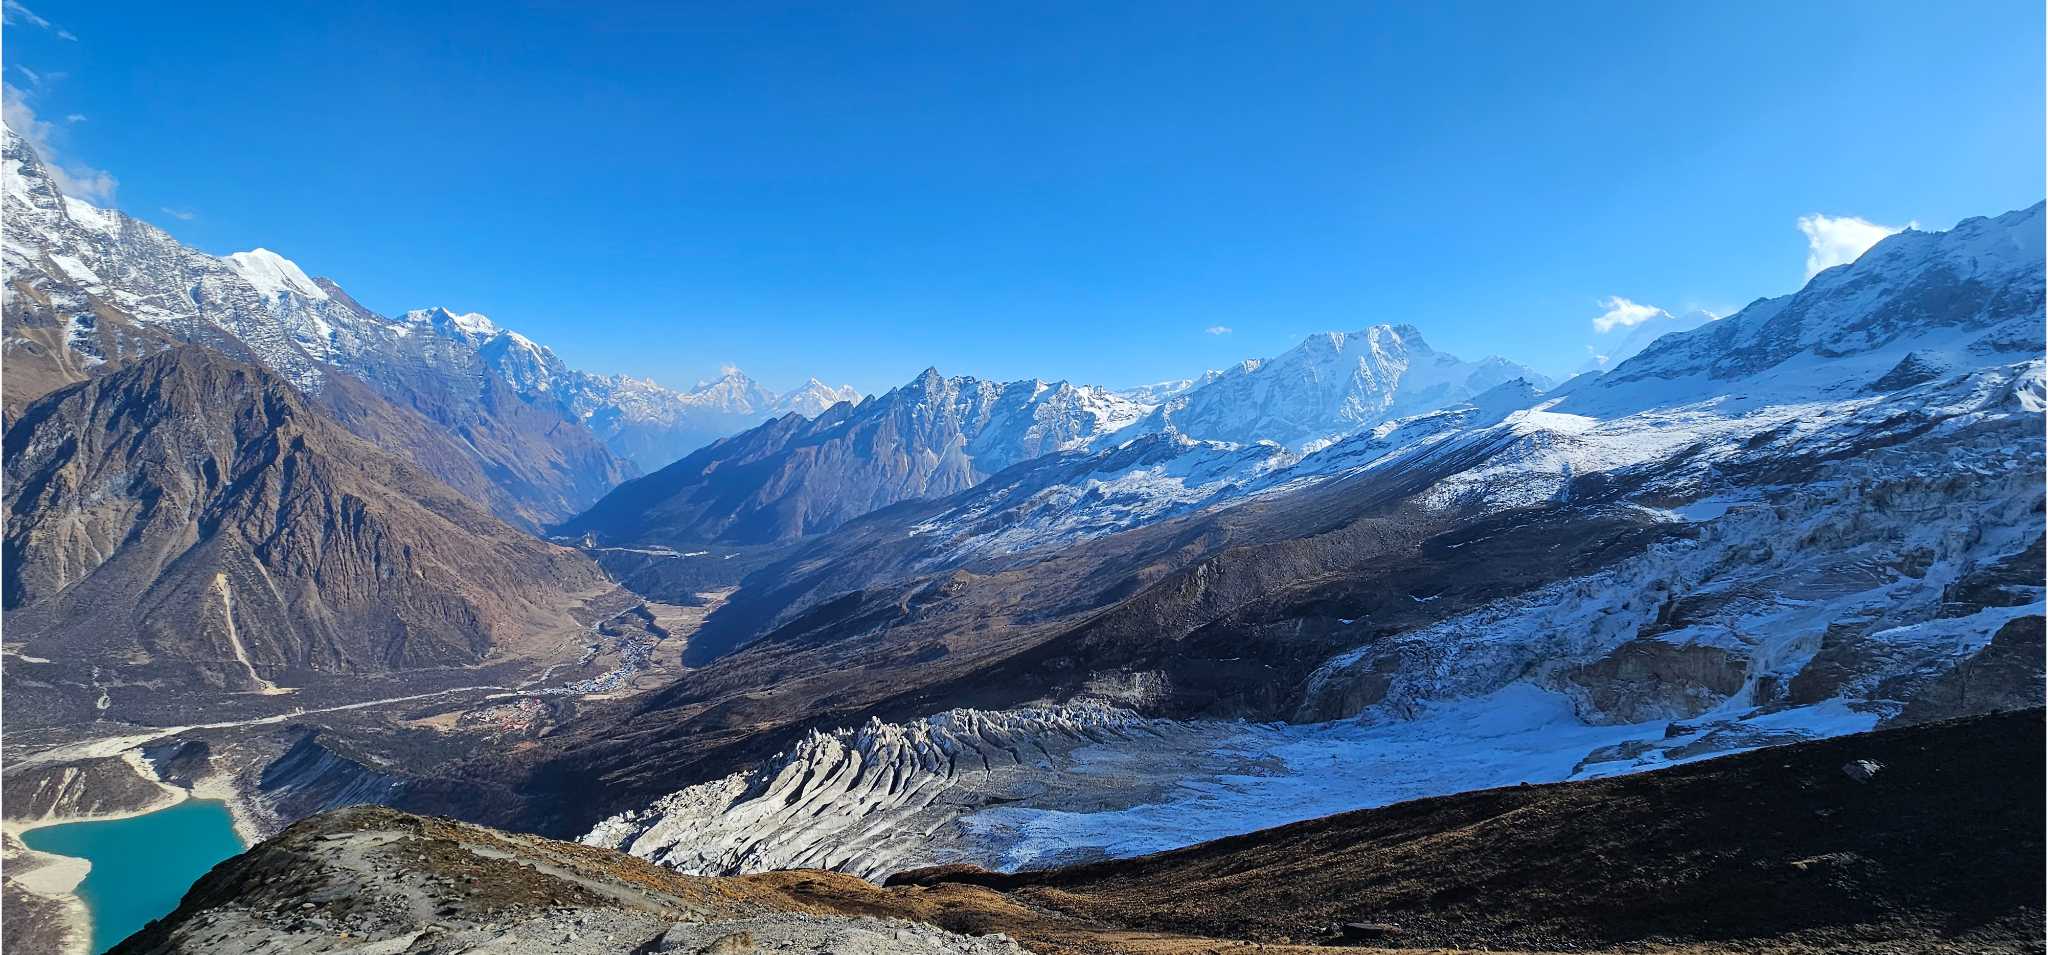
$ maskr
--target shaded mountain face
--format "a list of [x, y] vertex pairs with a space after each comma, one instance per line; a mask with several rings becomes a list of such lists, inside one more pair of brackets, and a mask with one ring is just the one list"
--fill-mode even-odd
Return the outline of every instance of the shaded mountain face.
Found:
[[168, 679], [183, 692], [273, 693], [350, 675], [468, 666], [537, 651], [583, 629], [569, 611], [611, 585], [582, 554], [534, 539], [492, 516], [412, 463], [372, 446], [324, 416], [296, 389], [267, 370], [188, 345], [129, 363], [120, 370], [63, 388], [31, 404], [5, 438], [6, 598], [8, 639], [61, 666], [92, 664], [94, 685], [113, 688], [113, 712], [129, 712], [130, 695], [151, 696], [141, 680]]
[[929, 369], [915, 381], [860, 404], [839, 403], [812, 420], [792, 414], [710, 446], [654, 474], [623, 485], [590, 510], [556, 529], [562, 535], [590, 535], [605, 543], [687, 544], [709, 542], [750, 545], [785, 542], [831, 529], [851, 519], [899, 501], [938, 496], [966, 489], [1007, 466], [1062, 449], [1077, 447], [1133, 421], [1143, 408], [1100, 388], [1029, 381], [998, 383], [967, 377], [947, 378]]

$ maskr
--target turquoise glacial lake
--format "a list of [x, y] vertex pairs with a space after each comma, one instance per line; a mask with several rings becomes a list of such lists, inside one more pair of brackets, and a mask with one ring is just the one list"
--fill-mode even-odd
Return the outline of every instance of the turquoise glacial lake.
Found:
[[73, 823], [26, 831], [21, 838], [31, 849], [90, 860], [91, 869], [77, 891], [91, 913], [92, 951], [102, 953], [148, 923], [173, 911], [189, 887], [216, 864], [244, 850], [224, 802], [190, 799], [168, 808], [133, 818]]

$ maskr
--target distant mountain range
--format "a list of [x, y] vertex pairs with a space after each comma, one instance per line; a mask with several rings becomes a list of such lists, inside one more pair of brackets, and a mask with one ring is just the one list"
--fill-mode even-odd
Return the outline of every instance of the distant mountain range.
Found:
[[452, 435], [463, 464], [447, 456], [451, 447], [395, 448], [461, 488], [469, 471], [485, 474], [494, 487], [481, 496], [495, 514], [532, 529], [575, 515], [620, 481], [642, 469], [657, 468], [707, 441], [789, 412], [812, 414], [859, 395], [815, 381], [782, 396], [761, 389], [735, 370], [688, 393], [621, 376], [606, 377], [569, 369], [547, 348], [478, 316], [434, 307], [388, 319], [360, 305], [331, 279], [311, 277], [295, 263], [264, 248], [217, 258], [187, 247], [148, 223], [62, 195], [29, 144], [8, 129], [0, 156], [5, 165], [7, 303], [5, 411], [9, 421], [36, 396], [185, 341], [260, 363], [320, 402], [337, 374], [365, 383], [376, 396]]
[[[713, 445], [646, 477], [628, 482], [557, 532], [617, 544], [758, 544], [787, 541], [828, 530], [863, 514], [901, 501], [941, 497], [976, 485], [1005, 469], [1056, 452], [1096, 449], [1106, 452], [1160, 433], [1179, 437], [1149, 453], [1169, 448], [1263, 460], [1290, 445], [1309, 452], [1388, 420], [1461, 403], [1513, 379], [1540, 390], [1550, 381], [1534, 371], [1497, 357], [1470, 363], [1430, 348], [1412, 326], [1378, 325], [1358, 332], [1318, 334], [1277, 358], [1251, 361], [1198, 378], [1118, 392], [1097, 386], [1030, 380], [1000, 383], [968, 377], [945, 378], [934, 369], [876, 399], [805, 422], [779, 421]], [[1235, 449], [1260, 445], [1271, 450], [1240, 456]]]
[[643, 469], [657, 469], [711, 441], [786, 414], [815, 415], [840, 402], [859, 402], [861, 395], [849, 386], [835, 388], [813, 378], [795, 390], [780, 395], [765, 389], [736, 368], [726, 366], [718, 379], [701, 382], [690, 391], [677, 391], [646, 380], [622, 375], [602, 376], [571, 369], [549, 349], [516, 332], [501, 330], [485, 316], [435, 308], [406, 313], [404, 321], [437, 330], [443, 337], [469, 342], [486, 363], [529, 400], [553, 403], [589, 427], [608, 447]]

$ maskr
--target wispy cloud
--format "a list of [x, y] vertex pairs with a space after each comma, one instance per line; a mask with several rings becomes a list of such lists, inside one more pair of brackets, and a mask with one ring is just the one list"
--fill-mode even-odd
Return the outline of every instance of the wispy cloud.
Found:
[[0, 5], [0, 22], [9, 25], [27, 25], [53, 32], [60, 39], [75, 41], [77, 37], [64, 28], [55, 25], [45, 18], [37, 14], [18, 0], [5, 0]]
[[0, 82], [0, 115], [7, 127], [27, 141], [40, 157], [57, 187], [67, 195], [102, 206], [113, 206], [119, 181], [107, 171], [66, 159], [52, 139], [60, 131], [55, 124], [38, 118], [31, 102], [31, 94], [9, 83]]
[[48, 29], [51, 25], [49, 21], [41, 17], [16, 0], [5, 0], [4, 5], [0, 5], [0, 22], [12, 25], [24, 23], [41, 28]]
[[65, 122], [69, 124], [74, 124], [86, 122], [88, 118], [85, 114], [77, 113], [71, 113], [66, 115]]
[[160, 212], [179, 220], [186, 221], [191, 221], [197, 217], [197, 213], [191, 210], [179, 209], [166, 206], [160, 208]]
[[1221, 325], [1213, 325], [1208, 327], [1204, 330], [1206, 334], [1214, 336], [1226, 335], [1231, 333], [1233, 329], [1227, 326]]
[[1604, 334], [1617, 328], [1631, 327], [1661, 316], [1669, 317], [1664, 309], [1655, 306], [1640, 304], [1619, 296], [1611, 296], [1598, 302], [1605, 311], [1592, 320], [1594, 331]]
[[1798, 218], [1797, 227], [1807, 236], [1809, 248], [1806, 264], [1806, 275], [1809, 279], [1825, 269], [1852, 262], [1882, 239], [1907, 229], [1917, 227], [1917, 220], [1901, 227], [1881, 225], [1853, 216], [1834, 217], [1816, 213]]

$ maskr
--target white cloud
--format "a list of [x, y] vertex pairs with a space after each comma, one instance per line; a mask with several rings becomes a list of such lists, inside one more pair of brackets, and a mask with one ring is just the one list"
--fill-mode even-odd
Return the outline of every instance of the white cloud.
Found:
[[196, 218], [197, 214], [190, 210], [179, 209], [167, 207], [160, 207], [160, 211], [164, 214], [183, 221], [190, 221]]
[[51, 141], [57, 125], [38, 118], [29, 100], [29, 94], [9, 83], [0, 82], [0, 115], [7, 127], [27, 141], [40, 157], [57, 187], [67, 195], [102, 206], [113, 206], [119, 181], [108, 172], [80, 163], [64, 160]]
[[54, 32], [60, 39], [75, 41], [77, 37], [67, 30], [54, 25], [48, 20], [36, 14], [18, 0], [5, 0], [0, 5], [0, 22], [9, 25], [25, 24]]
[[1214, 336], [1227, 335], [1233, 331], [1230, 327], [1222, 325], [1212, 325], [1204, 330], [1206, 334]]
[[35, 13], [17, 0], [5, 0], [4, 4], [0, 4], [0, 21], [9, 24], [26, 23], [41, 28], [51, 28], [50, 22]]
[[1611, 296], [1598, 303], [1606, 310], [1592, 321], [1595, 332], [1604, 334], [1616, 328], [1631, 327], [1661, 316], [1668, 317], [1668, 313], [1663, 308], [1640, 304], [1619, 296]]
[[66, 115], [65, 120], [67, 124], [74, 124], [86, 122], [88, 118], [86, 115], [79, 113], [71, 113]]
[[1797, 226], [1807, 236], [1809, 248], [1806, 264], [1806, 275], [1809, 279], [1825, 269], [1852, 262], [1871, 247], [1886, 237], [1917, 225], [1917, 220], [1902, 227], [1880, 225], [1854, 216], [1834, 217], [1816, 213], [1798, 218]]

